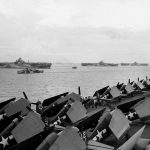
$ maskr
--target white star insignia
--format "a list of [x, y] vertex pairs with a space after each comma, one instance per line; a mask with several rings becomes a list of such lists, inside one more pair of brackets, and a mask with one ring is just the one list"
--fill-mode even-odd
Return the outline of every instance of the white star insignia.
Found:
[[61, 122], [60, 119], [59, 115], [58, 118], [58, 122]]
[[134, 118], [134, 114], [130, 112], [129, 112], [128, 116], [130, 119]]
[[102, 137], [102, 132], [99, 132], [97, 129], [97, 135], [92, 139], [95, 141], [97, 141], [97, 138], [101, 139]]
[[59, 116], [58, 115], [58, 120], [54, 122], [54, 126], [55, 125], [61, 124], [61, 121]]
[[100, 132], [97, 130], [97, 135], [93, 138], [94, 142], [95, 140], [96, 142], [98, 137], [100, 141], [103, 137], [103, 135], [101, 134], [106, 133], [106, 129], [105, 129]]
[[2, 143], [4, 149], [6, 146], [7, 145], [9, 145], [7, 139], [8, 141], [8, 138], [4, 139], [6, 138], [1, 137], [2, 139], [0, 143], [1, 145]]
[[100, 133], [97, 129], [97, 137], [101, 139], [102, 137], [102, 130]]

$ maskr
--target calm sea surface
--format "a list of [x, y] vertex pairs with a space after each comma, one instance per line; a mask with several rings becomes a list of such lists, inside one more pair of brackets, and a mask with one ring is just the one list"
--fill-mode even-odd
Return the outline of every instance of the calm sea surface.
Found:
[[[122, 82], [127, 83], [128, 79], [135, 80], [136, 82], [138, 77], [141, 79], [145, 78], [146, 74], [150, 79], [150, 66], [138, 67], [139, 66], [131, 67], [120, 67], [122, 66], [116, 67], [83, 67], [78, 64], [55, 64], [50, 68], [52, 69], [48, 69], [44, 70], [44, 73], [38, 74], [27, 74], [29, 75], [21, 74], [17, 74], [17, 69], [0, 69], [0, 101], [3, 101], [13, 97], [18, 97], [16, 98], [23, 97], [23, 96], [22, 92], [25, 91], [29, 99], [33, 102], [54, 96], [57, 94], [59, 94], [67, 91], [72, 92], [78, 92], [78, 86], [82, 87], [81, 88], [81, 92], [82, 96], [88, 96], [93, 95], [94, 92], [99, 89], [107, 85], [108, 85], [112, 86], [118, 82]], [[72, 69], [72, 66], [76, 66], [79, 68], [75, 69]]]

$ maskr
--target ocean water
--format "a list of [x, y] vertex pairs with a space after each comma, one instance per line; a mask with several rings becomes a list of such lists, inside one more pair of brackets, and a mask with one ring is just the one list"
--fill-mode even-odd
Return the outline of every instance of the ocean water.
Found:
[[[150, 66], [132, 66], [121, 67], [123, 66], [115, 67], [84, 67], [79, 64], [53, 64], [51, 68], [52, 69], [46, 69], [45, 68], [44, 73], [38, 74], [17, 74], [17, 69], [0, 69], [0, 101], [3, 101], [9, 99], [13, 97], [17, 97], [18, 98], [23, 97], [23, 93], [22, 93], [24, 90], [28, 97], [32, 102], [36, 102], [37, 100], [41, 100], [41, 101], [46, 98], [48, 98], [57, 94], [60, 94], [67, 91], [69, 92], [73, 92], [77, 93], [78, 91], [78, 86], [82, 87], [81, 88], [81, 95], [84, 96], [92, 96], [96, 90], [108, 85], [112, 86], [117, 84], [117, 82], [122, 82], [127, 83], [127, 82], [129, 78], [132, 80], [137, 81], [138, 76], [141, 79], [145, 78], [147, 75], [150, 79]], [[77, 69], [72, 69], [72, 66], [77, 66]]]

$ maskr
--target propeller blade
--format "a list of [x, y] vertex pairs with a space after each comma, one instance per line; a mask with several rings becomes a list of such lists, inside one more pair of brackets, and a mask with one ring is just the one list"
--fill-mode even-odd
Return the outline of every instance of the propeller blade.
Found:
[[128, 79], [128, 83], [130, 83], [130, 79]]
[[28, 101], [28, 98], [25, 92], [23, 90], [23, 94], [26, 100], [27, 99]]
[[81, 90], [79, 85], [78, 90], [78, 94], [81, 95]]

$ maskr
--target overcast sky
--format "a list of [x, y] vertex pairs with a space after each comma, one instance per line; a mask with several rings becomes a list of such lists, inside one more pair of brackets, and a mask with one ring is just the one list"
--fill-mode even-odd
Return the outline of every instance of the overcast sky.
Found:
[[141, 62], [146, 62], [150, 63], [150, 0], [0, 0], [0, 61], [15, 61], [18, 57], [22, 57], [25, 60], [35, 61], [60, 62], [98, 62], [103, 59], [106, 62], [132, 62], [136, 61]]

